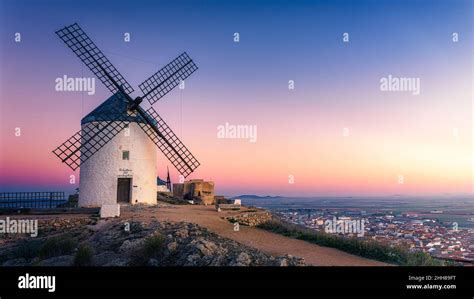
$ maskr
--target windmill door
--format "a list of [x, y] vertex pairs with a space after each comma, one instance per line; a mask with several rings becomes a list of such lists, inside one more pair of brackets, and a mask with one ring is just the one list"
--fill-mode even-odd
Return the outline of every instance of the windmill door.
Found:
[[130, 203], [131, 187], [131, 178], [118, 178], [117, 193], [117, 202], [120, 203]]

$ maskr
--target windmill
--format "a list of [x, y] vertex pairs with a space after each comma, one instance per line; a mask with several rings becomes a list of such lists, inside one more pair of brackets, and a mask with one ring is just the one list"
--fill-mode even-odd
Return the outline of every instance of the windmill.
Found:
[[[122, 201], [134, 203], [144, 202], [151, 203], [156, 202], [156, 192], [149, 181], [156, 182], [156, 164], [150, 150], [150, 144], [158, 148], [185, 178], [196, 169], [200, 164], [159, 115], [152, 105], [176, 87], [198, 68], [185, 51], [138, 86], [144, 95], [134, 98], [129, 95], [135, 91], [76, 22], [55, 32], [58, 36], [114, 95], [81, 120], [81, 129], [52, 152], [74, 171], [79, 167], [81, 175], [79, 206], [100, 206], [104, 204], [111, 204]], [[146, 156], [131, 160], [132, 152], [120, 149], [127, 146]], [[125, 139], [120, 133], [134, 128], [135, 139]], [[145, 98], [152, 106], [145, 111], [140, 105]], [[121, 161], [117, 161], [117, 156], [121, 155]], [[136, 167], [135, 171], [129, 167]]]

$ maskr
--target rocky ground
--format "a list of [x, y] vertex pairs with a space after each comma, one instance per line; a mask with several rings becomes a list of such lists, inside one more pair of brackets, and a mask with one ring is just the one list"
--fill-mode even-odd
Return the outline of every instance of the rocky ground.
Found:
[[[252, 207], [242, 206], [240, 210], [223, 210], [219, 213], [214, 206], [192, 205], [177, 205], [160, 202], [156, 207], [135, 206], [121, 207], [121, 217], [141, 222], [147, 222], [158, 219], [162, 221], [169, 221], [175, 223], [183, 221], [197, 224], [224, 238], [233, 240], [239, 243], [272, 256], [284, 256], [288, 254], [294, 256], [302, 257], [307, 265], [316, 266], [384, 266], [388, 264], [347, 253], [334, 248], [325, 247], [261, 229], [252, 225], [260, 223], [269, 217], [266, 210]], [[235, 231], [234, 221], [241, 223], [238, 231]]]
[[196, 224], [183, 222], [170, 222], [153, 220], [147, 223], [129, 219], [96, 220], [89, 218], [68, 220], [62, 219], [49, 219], [40, 221], [40, 235], [35, 238], [29, 237], [6, 239], [1, 240], [0, 251], [0, 264], [4, 266], [68, 266], [72, 265], [95, 266], [256, 266], [300, 266], [305, 265], [304, 259], [287, 255], [276, 257], [215, 234]]

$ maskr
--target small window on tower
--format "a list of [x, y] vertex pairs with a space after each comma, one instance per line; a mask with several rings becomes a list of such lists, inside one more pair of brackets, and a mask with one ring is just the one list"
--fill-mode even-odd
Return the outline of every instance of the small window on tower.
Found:
[[122, 159], [125, 160], [129, 160], [129, 151], [122, 151]]

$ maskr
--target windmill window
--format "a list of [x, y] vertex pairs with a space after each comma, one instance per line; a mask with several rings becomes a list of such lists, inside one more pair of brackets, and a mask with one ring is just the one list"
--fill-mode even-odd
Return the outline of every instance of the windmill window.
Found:
[[122, 151], [122, 160], [129, 160], [129, 151]]

